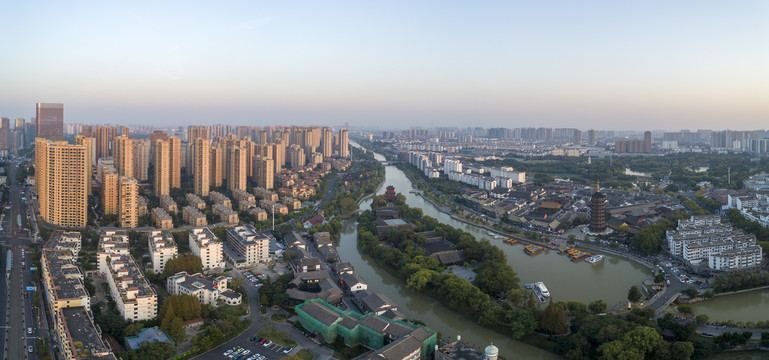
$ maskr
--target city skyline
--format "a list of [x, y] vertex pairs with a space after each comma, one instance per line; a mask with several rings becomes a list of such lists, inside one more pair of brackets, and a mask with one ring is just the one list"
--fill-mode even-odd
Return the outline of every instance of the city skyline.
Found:
[[367, 3], [325, 4], [307, 2], [287, 4], [232, 3], [213, 6], [200, 3], [62, 4], [3, 4], [14, 34], [7, 41], [1, 67], [14, 70], [1, 73], [0, 108], [5, 118], [33, 117], [32, 106], [38, 102], [64, 103], [66, 122], [181, 125], [225, 122], [240, 125], [283, 124], [317, 124], [457, 126], [471, 123], [486, 127], [550, 127], [656, 129], [760, 129], [769, 117], [765, 98], [769, 91], [769, 48], [764, 40], [769, 34], [769, 4], [755, 0], [729, 4], [713, 1], [658, 2], [639, 4], [592, 1], [576, 3], [489, 2], [468, 4], [439, 2], [371, 4]]

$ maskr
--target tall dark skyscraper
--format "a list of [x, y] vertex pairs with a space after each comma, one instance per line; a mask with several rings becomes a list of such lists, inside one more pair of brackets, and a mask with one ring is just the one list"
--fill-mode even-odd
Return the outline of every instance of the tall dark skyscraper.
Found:
[[53, 141], [63, 141], [63, 104], [55, 103], [37, 103], [36, 108], [36, 119], [37, 137], [41, 137]]

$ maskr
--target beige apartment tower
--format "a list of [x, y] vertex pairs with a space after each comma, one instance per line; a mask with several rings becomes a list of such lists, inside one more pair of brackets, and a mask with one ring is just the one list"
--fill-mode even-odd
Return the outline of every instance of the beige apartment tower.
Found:
[[135, 150], [132, 139], [126, 135], [122, 135], [115, 138], [114, 144], [114, 160], [119, 176], [134, 177], [135, 154]]
[[333, 138], [331, 129], [325, 126], [322, 130], [321, 154], [322, 154], [324, 158], [330, 158], [332, 155], [332, 149], [333, 149], [332, 145]]
[[254, 165], [256, 172], [256, 182], [257, 186], [262, 188], [269, 189], [273, 189], [274, 185], [273, 183], [274, 181], [274, 160], [269, 158], [263, 157], [256, 157], [254, 161]]
[[227, 179], [228, 189], [232, 190], [235, 189], [245, 190], [247, 186], [246, 179], [247, 181], [247, 155], [248, 149], [240, 146], [233, 146], [228, 148], [229, 168], [227, 170], [228, 174]]
[[194, 140], [194, 168], [193, 172], [194, 190], [195, 194], [200, 196], [207, 197], [209, 192], [211, 176], [210, 171], [210, 160], [211, 150], [209, 140], [205, 138], [198, 138]]
[[118, 201], [119, 209], [119, 226], [125, 228], [133, 228], [137, 227], [138, 223], [138, 181], [134, 178], [123, 176], [119, 177], [119, 197]]
[[36, 118], [35, 116], [37, 137], [53, 141], [63, 141], [63, 104], [59, 103], [36, 103]]
[[171, 142], [166, 140], [155, 140], [154, 147], [154, 166], [155, 168], [153, 186], [155, 195], [157, 196], [170, 194], [170, 178], [171, 156], [171, 152], [170, 148]]
[[340, 145], [339, 155], [340, 157], [345, 158], [349, 157], [349, 146], [348, 133], [347, 129], [341, 129], [339, 135], [339, 147]]
[[64, 141], [53, 141], [43, 138], [37, 138], [35, 142], [35, 183], [38, 196], [41, 216], [44, 220], [56, 226], [69, 227], [85, 227], [87, 220], [87, 186], [90, 178], [89, 173], [90, 168], [87, 162], [87, 152], [84, 145], [71, 145]]
[[170, 171], [169, 176], [170, 184], [170, 188], [181, 188], [181, 163], [182, 159], [181, 150], [181, 139], [177, 137], [169, 137], [168, 140], [170, 144]]
[[84, 146], [86, 150], [87, 173], [87, 195], [91, 195], [92, 191], [91, 185], [92, 171], [92, 166], [95, 160], [94, 157], [94, 143], [93, 138], [81, 135], [77, 135], [75, 138], [76, 145], [80, 145]]
[[116, 169], [111, 166], [105, 166], [100, 171], [101, 175], [102, 195], [102, 210], [105, 215], [117, 215], [119, 212], [118, 198], [119, 200], [119, 190], [118, 185], [119, 175]]
[[210, 175], [210, 186], [218, 187], [222, 186], [223, 182], [224, 162], [224, 156], [223, 151], [221, 147], [212, 147], [209, 159], [210, 165], [209, 169]]
[[149, 168], [151, 148], [151, 142], [146, 139], [133, 139], [134, 149], [134, 177], [140, 181], [147, 181], [149, 178], [148, 174]]

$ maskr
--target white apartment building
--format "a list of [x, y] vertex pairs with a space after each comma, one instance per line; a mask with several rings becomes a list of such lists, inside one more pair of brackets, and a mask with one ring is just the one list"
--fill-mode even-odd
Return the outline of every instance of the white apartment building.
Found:
[[203, 227], [191, 229], [189, 236], [189, 245], [192, 253], [200, 257], [202, 262], [203, 268], [205, 270], [217, 268], [224, 268], [225, 265], [223, 255], [222, 243], [210, 229]]
[[736, 270], [750, 268], [760, 266], [762, 261], [762, 247], [755, 245], [743, 248], [727, 250], [718, 254], [710, 255], [708, 259], [708, 264], [710, 268], [717, 270]]
[[444, 159], [443, 163], [444, 167], [444, 173], [447, 174], [451, 172], [463, 172], [463, 166], [460, 160]]
[[108, 257], [123, 255], [130, 255], [130, 248], [129, 239], [126, 231], [117, 231], [113, 230], [104, 232], [101, 236], [97, 252], [97, 264], [99, 273], [103, 276], [109, 273], [109, 268], [107, 260]]
[[270, 238], [257, 232], [255, 228], [251, 225], [242, 225], [226, 229], [227, 239], [227, 243], [239, 254], [241, 259], [245, 261], [244, 266], [252, 266], [262, 262], [266, 262], [270, 260], [269, 249], [270, 251]]
[[133, 259], [130, 255], [111, 255], [108, 264], [109, 271], [106, 275], [106, 279], [110, 289], [110, 294], [115, 301], [117, 309], [126, 320], [133, 321], [149, 320], [154, 319], [157, 315], [157, 295], [154, 289], [150, 285], [136, 265]]
[[201, 304], [208, 304], [216, 307], [222, 304], [231, 305], [237, 305], [241, 303], [242, 299], [241, 294], [227, 288], [228, 277], [222, 276], [212, 279], [205, 278], [201, 273], [190, 275], [186, 272], [180, 272], [167, 278], [167, 290], [172, 295], [179, 295], [183, 294], [195, 296], [200, 300]]
[[51, 237], [49, 241], [49, 247], [61, 251], [69, 251], [73, 257], [77, 258], [82, 245], [82, 236], [80, 232], [66, 232], [56, 231]]
[[151, 253], [152, 263], [152, 271], [157, 274], [162, 273], [168, 260], [172, 259], [178, 255], [178, 247], [170, 231], [166, 230], [154, 230], [149, 234], [148, 241], [149, 249]]

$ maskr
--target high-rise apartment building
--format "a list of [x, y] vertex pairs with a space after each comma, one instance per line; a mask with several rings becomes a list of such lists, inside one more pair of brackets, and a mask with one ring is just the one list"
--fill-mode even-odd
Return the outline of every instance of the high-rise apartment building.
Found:
[[582, 130], [576, 129], [574, 129], [573, 132], [573, 136], [572, 141], [574, 145], [581, 145], [582, 143], [582, 137], [583, 133]]
[[296, 168], [303, 167], [306, 163], [306, 157], [304, 149], [298, 145], [291, 145], [287, 150], [288, 158], [292, 168]]
[[84, 145], [71, 145], [63, 141], [53, 141], [43, 138], [37, 138], [35, 145], [35, 184], [39, 202], [41, 217], [46, 221], [56, 226], [71, 227], [85, 227], [87, 219], [87, 187], [90, 180], [90, 167], [87, 163], [87, 153]]
[[36, 136], [42, 138], [53, 141], [63, 141], [63, 104], [59, 103], [36, 103], [36, 124], [37, 132]]
[[274, 160], [266, 157], [257, 156], [254, 161], [254, 165], [256, 173], [256, 181], [257, 187], [268, 189], [271, 189], [275, 186], [273, 185], [274, 179]]
[[102, 210], [105, 215], [117, 215], [119, 212], [119, 203], [118, 205], [119, 197], [119, 175], [116, 169], [112, 166], [106, 166], [108, 167], [100, 169], [102, 190]]
[[596, 130], [590, 129], [592, 130], [588, 130], [588, 145], [592, 146], [596, 145], [597, 141], [597, 134]]
[[349, 149], [348, 130], [346, 129], [341, 129], [339, 135], [339, 142], [340, 148], [339, 155], [344, 158], [349, 157]]
[[170, 194], [170, 184], [171, 152], [170, 148], [171, 142], [166, 140], [155, 140], [154, 145], [154, 181], [153, 179], [154, 194], [157, 196]]
[[644, 146], [643, 151], [646, 153], [651, 153], [652, 151], [652, 136], [650, 131], [645, 131], [644, 134]]
[[182, 160], [181, 149], [181, 139], [177, 137], [169, 137], [170, 161], [170, 173], [169, 171], [170, 188], [181, 188], [181, 164]]
[[96, 160], [103, 158], [109, 157], [111, 156], [110, 147], [110, 143], [112, 131], [113, 128], [108, 126], [98, 126], [95, 128], [96, 148]]
[[135, 148], [133, 143], [133, 139], [125, 135], [120, 136], [115, 138], [114, 144], [114, 160], [119, 176], [134, 177], [135, 159]]
[[76, 145], [82, 145], [86, 151], [87, 185], [86, 187], [87, 195], [91, 195], [92, 191], [92, 186], [91, 182], [92, 174], [92, 167], [94, 163], [94, 145], [93, 138], [81, 135], [77, 135], [75, 138]]
[[149, 178], [148, 174], [149, 168], [151, 148], [151, 142], [146, 139], [133, 139], [134, 151], [134, 177], [140, 181], [147, 181]]
[[332, 130], [325, 126], [322, 130], [322, 138], [321, 147], [322, 145], [321, 153], [324, 158], [330, 158], [332, 155], [332, 138], [333, 140], [332, 134]]
[[280, 173], [285, 165], [286, 151], [286, 145], [282, 141], [272, 145], [273, 147], [274, 172], [274, 174]]
[[229, 167], [227, 179], [228, 189], [232, 190], [235, 189], [245, 190], [247, 186], [247, 148], [239, 146], [233, 146], [228, 148]]
[[138, 226], [138, 201], [139, 191], [138, 182], [135, 178], [123, 176], [119, 177], [119, 197], [118, 201], [119, 209], [119, 226], [125, 228], [133, 228]]
[[1, 117], [0, 120], [0, 151], [6, 151], [10, 150], [9, 142], [10, 132], [10, 118]]
[[195, 194], [205, 197], [208, 196], [210, 185], [211, 176], [210, 171], [210, 161], [211, 149], [208, 139], [202, 138], [197, 138], [194, 140], [193, 155], [194, 161], [193, 174], [194, 190]]
[[209, 167], [210, 177], [210, 186], [218, 187], [222, 186], [223, 182], [223, 174], [225, 170], [224, 165], [224, 158], [223, 149], [217, 146], [211, 148], [211, 151], [209, 159], [210, 163]]

